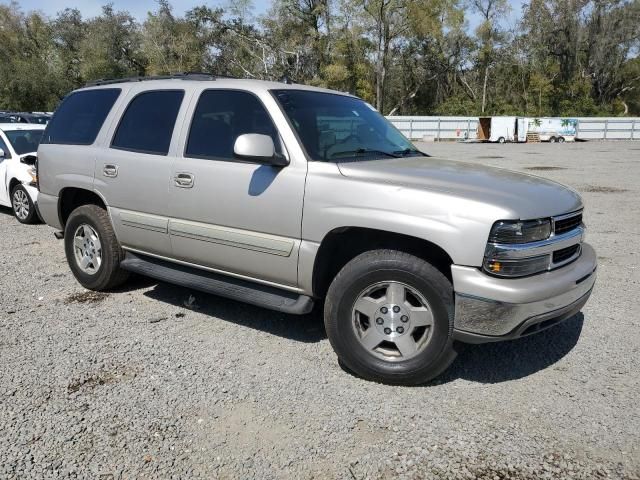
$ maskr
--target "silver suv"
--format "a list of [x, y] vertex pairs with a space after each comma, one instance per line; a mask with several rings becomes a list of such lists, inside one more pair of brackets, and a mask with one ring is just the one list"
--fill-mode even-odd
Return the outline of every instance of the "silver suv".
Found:
[[63, 102], [46, 129], [39, 151], [39, 209], [44, 219], [64, 241], [69, 266], [82, 286], [95, 290], [112, 289], [126, 280], [130, 271], [286, 313], [305, 314], [322, 301], [327, 335], [340, 360], [350, 370], [367, 379], [396, 384], [422, 384], [445, 370], [455, 358], [454, 341], [477, 343], [512, 339], [538, 332], [577, 313], [586, 302], [595, 283], [596, 257], [592, 247], [583, 242], [582, 201], [576, 192], [548, 180], [504, 170], [428, 157], [417, 149], [367, 103], [349, 94], [292, 84], [189, 75], [164, 78], [102, 81], [71, 93]]

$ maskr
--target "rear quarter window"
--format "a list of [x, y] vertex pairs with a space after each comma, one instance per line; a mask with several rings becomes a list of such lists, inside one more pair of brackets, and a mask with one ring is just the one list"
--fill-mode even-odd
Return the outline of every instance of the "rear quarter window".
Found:
[[41, 143], [48, 144], [89, 145], [93, 144], [106, 118], [120, 94], [121, 89], [111, 88], [107, 89], [99, 89], [75, 92], [66, 97], [47, 126]]

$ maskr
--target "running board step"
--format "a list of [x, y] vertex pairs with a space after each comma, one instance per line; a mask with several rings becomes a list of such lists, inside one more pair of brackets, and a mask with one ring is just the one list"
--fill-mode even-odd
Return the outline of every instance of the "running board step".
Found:
[[159, 259], [153, 257], [126, 252], [125, 259], [119, 264], [123, 269], [159, 280], [254, 305], [290, 314], [306, 314], [312, 310], [314, 303], [312, 298], [265, 285], [255, 283]]

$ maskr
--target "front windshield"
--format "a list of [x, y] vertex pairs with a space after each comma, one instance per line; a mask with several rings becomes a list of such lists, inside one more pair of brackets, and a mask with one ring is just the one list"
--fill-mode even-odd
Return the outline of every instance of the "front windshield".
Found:
[[272, 91], [298, 135], [309, 157], [314, 160], [323, 161], [363, 160], [414, 155], [423, 155], [405, 137], [371, 106], [358, 98], [335, 94], [303, 90], [286, 89]]
[[5, 131], [5, 135], [6, 135], [17, 155], [22, 155], [27, 153], [36, 152], [44, 131], [45, 130], [11, 130], [9, 131]]

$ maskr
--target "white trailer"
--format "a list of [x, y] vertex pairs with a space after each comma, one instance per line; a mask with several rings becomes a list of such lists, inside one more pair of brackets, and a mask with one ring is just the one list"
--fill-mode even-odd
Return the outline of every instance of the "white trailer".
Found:
[[495, 117], [480, 117], [477, 129], [477, 140], [500, 143], [511, 142], [526, 142], [528, 133], [538, 137], [540, 141], [553, 142], [575, 141], [577, 120], [570, 118], [534, 118], [503, 116]]
[[480, 117], [478, 122], [477, 135], [478, 140], [484, 141], [501, 143], [510, 142], [522, 142], [526, 141], [526, 129], [527, 123], [525, 118], [512, 116], [499, 116], [495, 117]]
[[575, 141], [576, 133], [577, 120], [572, 118], [529, 118], [527, 121], [527, 131], [533, 133], [538, 133], [540, 141], [556, 143], [555, 142], [562, 143], [566, 141]]

